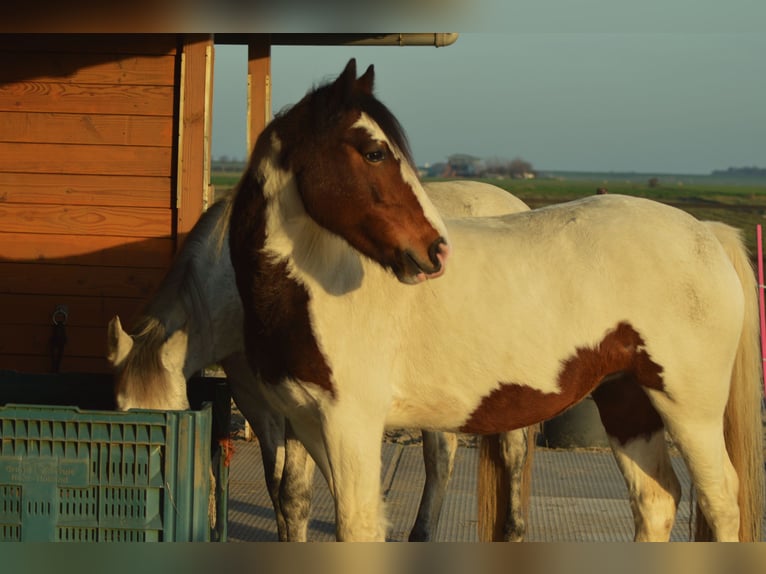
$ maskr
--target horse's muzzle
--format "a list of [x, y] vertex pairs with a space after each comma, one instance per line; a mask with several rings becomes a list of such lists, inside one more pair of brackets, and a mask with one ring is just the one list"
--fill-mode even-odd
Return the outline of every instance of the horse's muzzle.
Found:
[[408, 284], [417, 284], [427, 280], [439, 277], [444, 273], [445, 263], [450, 253], [450, 249], [443, 237], [439, 237], [429, 246], [428, 253], [429, 262], [425, 263], [418, 258], [412, 250], [405, 250], [402, 255], [403, 262], [402, 269], [396, 272], [397, 277], [402, 282]]
[[435, 272], [439, 274], [443, 273], [444, 265], [445, 264], [450, 252], [449, 246], [443, 237], [438, 237], [431, 245], [428, 251], [430, 260], [435, 268]]

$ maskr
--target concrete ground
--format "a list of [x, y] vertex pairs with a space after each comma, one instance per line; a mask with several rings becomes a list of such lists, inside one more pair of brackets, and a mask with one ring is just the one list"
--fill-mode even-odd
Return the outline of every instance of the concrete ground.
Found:
[[[533, 475], [533, 487], [528, 536], [529, 541], [586, 542], [631, 541], [633, 532], [633, 524], [623, 480], [609, 449], [585, 449], [563, 450], [540, 448], [536, 451]], [[230, 471], [228, 541], [277, 541], [275, 519], [265, 486], [257, 441], [237, 440]], [[417, 511], [424, 478], [421, 446], [384, 443], [382, 481], [391, 527], [389, 537], [391, 541], [406, 541]], [[458, 451], [455, 468], [436, 536], [437, 541], [476, 541], [476, 505], [475, 486], [478, 449], [461, 445]], [[332, 499], [321, 474], [317, 471], [309, 537], [311, 541], [334, 541], [334, 513]], [[672, 461], [682, 484], [684, 495], [672, 534], [672, 541], [689, 540], [689, 478], [683, 463], [677, 455]]]

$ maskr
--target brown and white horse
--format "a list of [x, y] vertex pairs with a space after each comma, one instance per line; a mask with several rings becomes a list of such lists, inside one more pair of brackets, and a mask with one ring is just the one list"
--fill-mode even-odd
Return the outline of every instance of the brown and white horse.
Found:
[[628, 487], [638, 540], [668, 540], [680, 492], [665, 444], [667, 430], [688, 466], [704, 522], [715, 540], [759, 540], [763, 506], [763, 486], [756, 284], [740, 239], [727, 250], [712, 230], [682, 211], [644, 199], [608, 194], [504, 217], [454, 220], [447, 227], [418, 182], [403, 133], [393, 115], [374, 96], [372, 66], [358, 79], [353, 59], [334, 82], [310, 91], [303, 100], [271, 122], [259, 138], [233, 204], [230, 232], [232, 262], [243, 303], [245, 348], [271, 402], [284, 413], [320, 467], [335, 497], [338, 540], [385, 540], [386, 526], [380, 487], [381, 434], [386, 426], [492, 434], [519, 428], [553, 417], [592, 392]]
[[[212, 205], [195, 225], [159, 288], [147, 305], [131, 334], [124, 331], [118, 316], [109, 323], [108, 351], [115, 373], [116, 402], [120, 408], [187, 409], [186, 381], [193, 374], [214, 363], [221, 363], [239, 408], [251, 425], [259, 441], [267, 487], [274, 508], [279, 539], [286, 541], [306, 541], [315, 465], [301, 444], [288, 434], [282, 416], [269, 407], [243, 355], [242, 304], [236, 289], [229, 253], [227, 229], [231, 197], [227, 197]], [[423, 431], [423, 445], [426, 479], [417, 516], [409, 537], [413, 541], [430, 540], [434, 535], [453, 467], [458, 442], [454, 434]], [[452, 216], [488, 216], [529, 210], [527, 205], [503, 189], [477, 181], [453, 180], [426, 184], [427, 192], [441, 214]], [[508, 540], [522, 540], [525, 536], [534, 434], [524, 429], [505, 433], [507, 481], [503, 521], [507, 522]]]

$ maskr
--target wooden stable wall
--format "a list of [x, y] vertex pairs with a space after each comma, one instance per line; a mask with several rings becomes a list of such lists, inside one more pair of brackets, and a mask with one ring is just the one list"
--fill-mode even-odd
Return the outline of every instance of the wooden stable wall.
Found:
[[68, 306], [67, 337], [61, 371], [107, 372], [105, 355], [106, 323], [117, 312], [129, 324], [162, 278], [182, 237], [194, 224], [207, 202], [212, 58], [211, 36], [53, 36], [0, 36], [0, 188], [0, 368], [43, 373], [51, 370], [52, 314], [58, 305]]

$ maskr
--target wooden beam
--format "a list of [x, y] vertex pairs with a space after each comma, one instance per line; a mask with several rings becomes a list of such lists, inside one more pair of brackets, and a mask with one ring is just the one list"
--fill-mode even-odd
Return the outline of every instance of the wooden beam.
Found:
[[248, 49], [248, 112], [247, 153], [250, 154], [257, 138], [271, 118], [271, 90], [270, 57], [271, 43], [269, 34], [255, 34], [249, 36]]
[[194, 34], [184, 36], [181, 51], [180, 74], [178, 154], [176, 203], [177, 213], [176, 237], [178, 250], [188, 233], [197, 221], [208, 202], [210, 151], [209, 125], [212, 108], [211, 88], [213, 59], [213, 39], [211, 34]]

